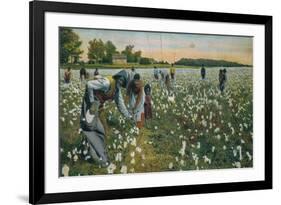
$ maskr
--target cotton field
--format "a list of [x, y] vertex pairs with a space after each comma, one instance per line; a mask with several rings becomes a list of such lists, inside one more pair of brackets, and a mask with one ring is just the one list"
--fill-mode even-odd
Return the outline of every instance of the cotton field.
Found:
[[[139, 129], [125, 119], [119, 112], [113, 102], [107, 102], [101, 116], [106, 122], [106, 146], [110, 162], [108, 166], [102, 167], [92, 159], [89, 150], [89, 145], [80, 129], [80, 109], [85, 86], [79, 79], [79, 71], [73, 70], [73, 77], [70, 84], [64, 84], [61, 71], [59, 110], [60, 176], [74, 176], [108, 174], [121, 174], [151, 172], [197, 170], [253, 167], [253, 89], [252, 68], [242, 68], [227, 68], [227, 81], [224, 93], [220, 92], [218, 88], [218, 78], [219, 68], [206, 68], [206, 80], [200, 80], [200, 69], [177, 69], [176, 78], [174, 85], [174, 95], [168, 96], [166, 89], [161, 89], [158, 81], [154, 80], [152, 69], [135, 69], [141, 74], [141, 78], [152, 86], [153, 118], [145, 122], [145, 127]], [[105, 69], [100, 71], [100, 75], [110, 75], [119, 71]]]

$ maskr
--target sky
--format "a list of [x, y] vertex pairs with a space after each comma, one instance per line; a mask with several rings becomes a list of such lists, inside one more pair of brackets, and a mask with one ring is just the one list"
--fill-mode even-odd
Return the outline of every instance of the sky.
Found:
[[182, 58], [194, 58], [192, 59], [201, 58], [231, 61], [244, 64], [253, 65], [253, 37], [232, 36], [192, 34], [182, 33], [147, 32], [137, 31], [106, 30], [98, 29], [81, 29], [76, 28], [72, 30], [79, 35], [82, 42], [81, 48], [84, 52], [81, 56], [82, 60], [88, 60], [87, 56], [88, 48], [88, 42], [94, 38], [101, 39], [105, 42], [109, 40], [116, 46], [118, 51], [123, 51], [126, 45], [134, 45], [134, 51], [142, 50], [142, 57], [153, 58], [158, 61], [163, 60], [172, 63]]

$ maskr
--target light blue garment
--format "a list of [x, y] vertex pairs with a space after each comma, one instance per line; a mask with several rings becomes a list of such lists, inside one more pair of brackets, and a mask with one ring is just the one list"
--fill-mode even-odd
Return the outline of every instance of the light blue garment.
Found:
[[[98, 98], [94, 95], [94, 91], [108, 92], [110, 88], [110, 82], [107, 78], [99, 76], [97, 79], [91, 80], [86, 84], [85, 94], [83, 100], [81, 108], [80, 123], [81, 128], [86, 136], [90, 146], [90, 151], [92, 158], [100, 163], [105, 166], [108, 164], [108, 157], [106, 152], [105, 137], [105, 132], [104, 127], [100, 120], [99, 115], [99, 110], [101, 103]], [[120, 112], [126, 117], [131, 119], [132, 116], [126, 107], [123, 98], [121, 91], [121, 86], [117, 83], [115, 88], [114, 99], [117, 107]], [[90, 110], [94, 110], [96, 113], [90, 113]]]
[[129, 103], [129, 108], [130, 112], [134, 115], [132, 116], [135, 122], [140, 121], [141, 119], [141, 113], [144, 113], [144, 108], [145, 96], [143, 88], [142, 90], [142, 96], [140, 101], [136, 107], [135, 108], [136, 103], [137, 95], [133, 94], [135, 93], [130, 93], [129, 100], [130, 98]]

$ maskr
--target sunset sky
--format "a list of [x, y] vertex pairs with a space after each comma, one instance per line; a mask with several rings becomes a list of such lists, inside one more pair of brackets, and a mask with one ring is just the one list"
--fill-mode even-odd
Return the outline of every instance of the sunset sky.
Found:
[[123, 51], [126, 45], [134, 45], [134, 51], [141, 50], [143, 57], [150, 57], [159, 60], [163, 60], [172, 63], [182, 58], [202, 58], [223, 60], [232, 61], [244, 64], [253, 65], [253, 37], [247, 37], [227, 36], [213, 35], [185, 34], [173, 33], [149, 32], [111, 30], [89, 29], [73, 29], [73, 31], [77, 33], [82, 41], [82, 45], [81, 47], [84, 52], [81, 56], [83, 60], [88, 60], [87, 56], [88, 50], [88, 42], [95, 38], [101, 39], [105, 42], [109, 40], [113, 42], [118, 51]]

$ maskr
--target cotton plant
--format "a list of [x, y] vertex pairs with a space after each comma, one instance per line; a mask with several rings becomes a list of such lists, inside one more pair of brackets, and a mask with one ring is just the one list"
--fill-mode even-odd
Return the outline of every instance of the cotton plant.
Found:
[[[86, 165], [90, 167], [84, 174], [133, 173], [146, 169], [151, 157], [147, 153], [147, 149], [155, 150], [160, 142], [154, 136], [164, 135], [163, 139], [165, 147], [159, 148], [160, 155], [172, 157], [163, 162], [163, 170], [209, 169], [216, 168], [216, 160], [227, 159], [227, 167], [240, 167], [251, 166], [253, 161], [253, 152], [251, 144], [253, 140], [252, 121], [253, 116], [251, 112], [252, 103], [251, 70], [245, 69], [229, 68], [226, 89], [222, 96], [218, 88], [218, 68], [210, 68], [207, 73], [207, 80], [203, 82], [199, 80], [200, 76], [197, 69], [192, 73], [177, 75], [175, 96], [169, 96], [166, 91], [161, 91], [159, 83], [154, 81], [151, 73], [143, 70], [141, 75], [145, 82], [152, 84], [153, 112], [153, 119], [145, 128], [139, 129], [128, 124], [126, 119], [122, 116], [112, 101], [105, 104], [106, 118], [109, 126], [108, 140], [106, 145], [110, 161], [115, 167], [111, 163], [106, 167], [99, 168], [91, 157], [87, 143], [84, 139], [79, 140], [82, 134], [79, 130], [80, 110], [85, 87], [81, 85], [79, 80], [74, 79], [68, 87], [60, 82], [60, 115], [59, 120], [62, 132], [60, 135], [64, 140], [62, 144], [64, 152], [60, 153], [63, 159], [62, 166], [66, 163], [70, 170], [69, 175], [78, 175], [81, 170], [73, 170]], [[112, 74], [111, 70], [103, 70], [104, 74]], [[150, 135], [144, 140], [140, 140], [144, 134]], [[73, 70], [75, 77], [80, 75]], [[135, 152], [134, 158], [129, 154]], [[245, 92], [250, 95], [245, 98]]]

